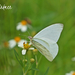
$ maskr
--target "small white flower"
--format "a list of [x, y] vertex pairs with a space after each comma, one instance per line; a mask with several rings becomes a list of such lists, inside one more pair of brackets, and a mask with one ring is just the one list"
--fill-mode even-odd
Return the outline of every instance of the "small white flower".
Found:
[[[28, 46], [32, 45], [31, 44], [31, 42], [29, 43], [26, 42], [28, 41], [20, 41], [22, 42], [18, 43], [18, 47], [24, 48], [24, 44]], [[29, 47], [28, 48], [29, 50]]]
[[75, 61], [75, 57], [74, 58], [73, 56], [72, 61]]
[[20, 45], [24, 42], [26, 42], [26, 40], [24, 40], [19, 37], [15, 37], [15, 38], [8, 41], [10, 49], [11, 48], [12, 48], [16, 46], [16, 44], [20, 44]]
[[22, 32], [26, 32], [27, 31], [27, 27], [28, 23], [24, 20], [23, 20], [19, 23], [18, 24], [16, 28], [17, 30], [21, 30]]
[[17, 45], [22, 48], [23, 48], [22, 53], [22, 55], [25, 55], [26, 54], [26, 50], [33, 50], [35, 49], [31, 47], [31, 43], [28, 44], [27, 42], [23, 42], [21, 45], [21, 43]]
[[65, 75], [75, 75], [75, 71], [71, 71], [70, 73], [66, 73]]

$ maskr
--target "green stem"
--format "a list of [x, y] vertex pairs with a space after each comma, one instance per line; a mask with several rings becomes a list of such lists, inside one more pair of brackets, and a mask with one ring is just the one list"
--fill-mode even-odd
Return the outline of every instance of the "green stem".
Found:
[[37, 55], [35, 55], [36, 63], [36, 68], [38, 68], [38, 66]]
[[[25, 62], [23, 61], [23, 71], [23, 75], [27, 75], [25, 73]], [[23, 55], [23, 59], [24, 60], [24, 56]]]
[[[38, 68], [38, 66], [41, 60], [42, 56], [41, 54], [39, 61], [37, 61], [37, 56], [35, 55], [36, 64], [36, 68]], [[37, 74], [37, 71], [35, 71], [34, 74], [35, 75]]]
[[31, 64], [30, 64], [26, 72], [25, 71], [25, 75], [27, 74], [31, 66]]
[[[37, 55], [35, 55], [36, 64], [36, 68], [38, 68], [38, 66]], [[35, 69], [34, 75], [38, 74], [37, 73], [37, 71]]]
[[42, 54], [39, 59], [38, 64], [40, 63], [42, 56]]
[[27, 75], [25, 73], [24, 67], [23, 70], [23, 75]]

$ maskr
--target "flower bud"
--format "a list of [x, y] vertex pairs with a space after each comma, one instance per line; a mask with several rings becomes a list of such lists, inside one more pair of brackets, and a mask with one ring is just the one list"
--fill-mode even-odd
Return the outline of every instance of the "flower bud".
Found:
[[33, 52], [34, 55], [36, 55], [38, 51], [37, 49], [34, 49]]
[[32, 63], [34, 63], [35, 59], [33, 58], [31, 58], [30, 61]]
[[23, 62], [27, 63], [27, 59], [24, 59]]
[[27, 59], [25, 59], [25, 63], [27, 63]]

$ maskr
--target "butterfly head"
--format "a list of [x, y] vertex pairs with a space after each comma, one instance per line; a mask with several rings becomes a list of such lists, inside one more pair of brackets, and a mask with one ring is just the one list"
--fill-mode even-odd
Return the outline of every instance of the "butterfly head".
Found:
[[31, 40], [32, 40], [32, 37], [30, 36], [27, 37]]

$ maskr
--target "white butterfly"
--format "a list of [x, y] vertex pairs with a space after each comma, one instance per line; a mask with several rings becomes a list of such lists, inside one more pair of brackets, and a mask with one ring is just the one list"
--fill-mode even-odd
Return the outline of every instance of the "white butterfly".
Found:
[[39, 50], [41, 54], [42, 54], [50, 61], [52, 61], [56, 56], [58, 52], [58, 47], [57, 42], [60, 36], [61, 32], [63, 28], [63, 24], [57, 23], [58, 24], [54, 24], [47, 27], [42, 30], [38, 33], [32, 38], [29, 36], [29, 38], [34, 46]]

